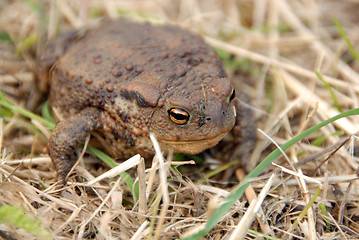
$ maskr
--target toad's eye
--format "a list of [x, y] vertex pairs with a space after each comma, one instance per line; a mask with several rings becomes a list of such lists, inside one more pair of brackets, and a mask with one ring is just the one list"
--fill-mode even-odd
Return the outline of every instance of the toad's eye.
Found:
[[187, 123], [190, 117], [189, 113], [186, 111], [182, 109], [178, 108], [172, 108], [168, 110], [169, 117], [172, 122], [179, 125], [183, 125]]
[[233, 88], [230, 96], [229, 101], [230, 102], [235, 98], [236, 92], [235, 94], [235, 89]]

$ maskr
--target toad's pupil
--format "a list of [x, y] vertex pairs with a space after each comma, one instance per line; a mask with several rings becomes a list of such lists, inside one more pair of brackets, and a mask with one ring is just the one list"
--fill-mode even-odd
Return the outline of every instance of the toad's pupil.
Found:
[[180, 120], [186, 120], [187, 118], [188, 117], [180, 113], [177, 113], [173, 112], [172, 115], [175, 119]]

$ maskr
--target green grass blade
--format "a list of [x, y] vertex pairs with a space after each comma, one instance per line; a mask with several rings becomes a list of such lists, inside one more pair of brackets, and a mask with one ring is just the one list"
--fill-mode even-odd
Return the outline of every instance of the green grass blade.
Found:
[[[268, 166], [276, 159], [282, 154], [281, 149], [276, 149], [269, 154], [253, 171], [246, 176], [236, 189], [227, 196], [224, 201], [225, 201], [220, 207], [216, 209], [207, 222], [204, 229], [183, 239], [187, 240], [195, 240], [200, 239], [206, 235], [222, 218], [230, 209], [234, 204], [243, 194], [245, 190], [252, 181]], [[359, 115], [359, 107], [342, 113], [337, 115], [314, 126], [301, 133], [285, 143], [280, 147], [284, 151], [310, 134], [327, 125], [341, 118], [350, 116], [355, 115]]]
[[315, 73], [319, 79], [324, 85], [325, 87], [329, 92], [332, 98], [333, 103], [335, 107], [336, 107], [339, 112], [342, 112], [342, 109], [337, 98], [336, 99], [336, 94], [335, 96], [334, 92], [331, 87], [324, 79], [320, 73], [316, 72]]
[[327, 227], [326, 231], [330, 231], [331, 225], [329, 219], [328, 221], [329, 215], [324, 204], [319, 204], [318, 206], [322, 213], [325, 217], [323, 218], [326, 224], [326, 229]]
[[9, 117], [9, 118], [13, 117], [13, 113], [7, 109], [0, 107], [0, 117]]
[[27, 38], [17, 47], [15, 55], [20, 55], [23, 51], [27, 50], [32, 47], [36, 43], [38, 39], [37, 35], [33, 34], [31, 35]]
[[36, 120], [40, 122], [51, 129], [54, 129], [56, 125], [54, 122], [51, 122], [47, 120], [36, 114], [32, 113], [32, 112], [20, 107], [16, 106], [8, 101], [6, 99], [3, 93], [0, 90], [0, 105], [12, 111], [13, 111], [17, 112], [26, 117]]
[[347, 35], [341, 25], [337, 19], [337, 18], [334, 17], [333, 20], [338, 30], [341, 37], [343, 38], [347, 45], [349, 51], [353, 58], [359, 63], [359, 53], [358, 53], [353, 45], [347, 36]]
[[217, 169], [211, 171], [203, 177], [198, 181], [200, 183], [205, 181], [213, 176], [214, 176], [228, 169], [233, 166], [234, 166], [240, 162], [239, 160], [235, 161], [232, 161], [218, 168], [215, 168]]
[[[88, 145], [87, 149], [106, 164], [110, 167], [113, 168], [117, 166], [117, 163], [109, 156], [103, 152], [93, 147]], [[120, 175], [123, 179], [133, 195], [135, 196], [135, 200], [138, 200], [139, 198], [139, 186], [137, 182], [134, 186], [134, 181], [132, 177], [127, 173], [126, 172], [122, 172]]]
[[316, 192], [305, 207], [304, 208], [295, 221], [292, 226], [294, 230], [296, 227], [297, 229], [297, 227], [299, 223], [299, 221], [301, 221], [307, 213], [309, 209], [314, 203], [315, 201], [319, 196], [322, 190], [321, 187], [319, 187]]
[[5, 33], [0, 32], [0, 41], [8, 42], [12, 43], [12, 41], [9, 35]]
[[41, 113], [44, 119], [45, 119], [50, 122], [54, 122], [52, 123], [56, 124], [56, 122], [51, 113], [51, 108], [49, 102], [50, 101], [46, 101], [44, 105], [43, 105], [41, 109]]
[[50, 232], [45, 229], [45, 228], [41, 226], [41, 224], [40, 220], [35, 219], [25, 214], [23, 210], [15, 206], [9, 205], [3, 205], [1, 206], [0, 207], [0, 222], [6, 225], [13, 227], [20, 228], [36, 236], [40, 239], [52, 239], [51, 236]]
[[88, 146], [88, 150], [103, 161], [106, 164], [110, 167], [113, 168], [117, 166], [117, 164], [111, 157], [99, 150], [91, 146]]

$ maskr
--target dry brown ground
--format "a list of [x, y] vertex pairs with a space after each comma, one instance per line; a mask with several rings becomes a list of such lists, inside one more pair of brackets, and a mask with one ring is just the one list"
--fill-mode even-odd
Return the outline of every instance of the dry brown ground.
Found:
[[[304, 0], [300, 1], [292, 0], [191, 0], [173, 1], [169, 0], [137, 1], [115, 0], [93, 1], [73, 1], [69, 0], [49, 1], [32, 0], [24, 1], [0, 0], [0, 33], [10, 36], [12, 42], [0, 40], [0, 88], [12, 103], [39, 113], [39, 107], [47, 99], [36, 88], [37, 77], [34, 56], [40, 44], [34, 44], [29, 48], [23, 47], [30, 36], [45, 39], [69, 27], [80, 27], [96, 17], [103, 16], [113, 18], [123, 17], [178, 25], [202, 35], [210, 45], [229, 53], [229, 57], [225, 62], [229, 76], [252, 97], [259, 121], [258, 128], [267, 134], [258, 133], [259, 140], [251, 159], [247, 161], [249, 167], [253, 167], [276, 147], [271, 141], [281, 144], [311, 126], [339, 113], [330, 92], [316, 76], [315, 71], [320, 72], [333, 91], [343, 111], [358, 107], [359, 79], [359, 63], [353, 59], [332, 20], [333, 16], [338, 19], [354, 46], [359, 45], [359, 2], [354, 0]], [[229, 176], [230, 169], [208, 178], [208, 174], [225, 163], [214, 159], [193, 165], [176, 162], [171, 164], [184, 164], [180, 172], [156, 162], [144, 170], [140, 163], [134, 162], [135, 166], [127, 172], [135, 179], [143, 179], [148, 196], [136, 202], [122, 178], [114, 177], [89, 186], [86, 179], [92, 179], [109, 170], [95, 156], [86, 154], [85, 159], [77, 168], [76, 172], [86, 178], [72, 178], [64, 189], [55, 189], [55, 172], [45, 151], [49, 130], [38, 122], [21, 116], [17, 113], [11, 116], [2, 115], [1, 125], [0, 204], [14, 204], [24, 210], [26, 214], [41, 220], [43, 226], [50, 231], [53, 239], [167, 239], [180, 238], [201, 228], [221, 198], [227, 195], [239, 181], [239, 170]], [[282, 157], [275, 162], [290, 171], [279, 170], [279, 165], [273, 165], [262, 174], [263, 178], [256, 181], [251, 186], [252, 192], [241, 198], [224, 218], [205, 238], [210, 239], [229, 239], [235, 228], [247, 233], [247, 228], [241, 229], [236, 226], [248, 210], [248, 201], [261, 191], [270, 173], [277, 173], [254, 221], [249, 226], [248, 239], [262, 239], [255, 232], [283, 239], [359, 239], [359, 187], [356, 175], [358, 159], [354, 153], [359, 117], [350, 117], [321, 129], [287, 151], [287, 158]], [[0, 223], [0, 237], [6, 239], [33, 239], [37, 238], [23, 230]], [[293, 224], [318, 188], [323, 190], [295, 229]], [[169, 186], [169, 192], [160, 187], [161, 177], [158, 173], [164, 169], [168, 175], [165, 182], [162, 178], [162, 186]], [[349, 139], [342, 147], [338, 146], [344, 139]], [[318, 206], [325, 206], [326, 212], [322, 210]]]

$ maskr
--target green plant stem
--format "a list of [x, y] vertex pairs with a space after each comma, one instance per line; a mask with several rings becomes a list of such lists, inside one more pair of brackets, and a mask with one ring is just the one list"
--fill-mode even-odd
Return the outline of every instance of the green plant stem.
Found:
[[302, 220], [311, 206], [313, 205], [315, 201], [318, 197], [320, 194], [322, 190], [321, 187], [319, 187], [314, 195], [310, 200], [308, 203], [299, 215], [298, 217], [293, 224], [293, 229], [295, 229], [298, 225], [300, 220]]
[[36, 120], [42, 123], [46, 126], [50, 128], [50, 129], [54, 129], [56, 125], [54, 122], [51, 122], [33, 113], [32, 112], [22, 108], [14, 105], [6, 100], [3, 94], [1, 92], [0, 95], [0, 105], [14, 112], [17, 112], [28, 118]]
[[351, 42], [348, 37], [338, 20], [334, 16], [333, 20], [338, 30], [340, 35], [344, 40], [346, 43], [348, 47], [348, 49], [353, 58], [359, 63], [359, 54], [356, 50], [352, 43]]

